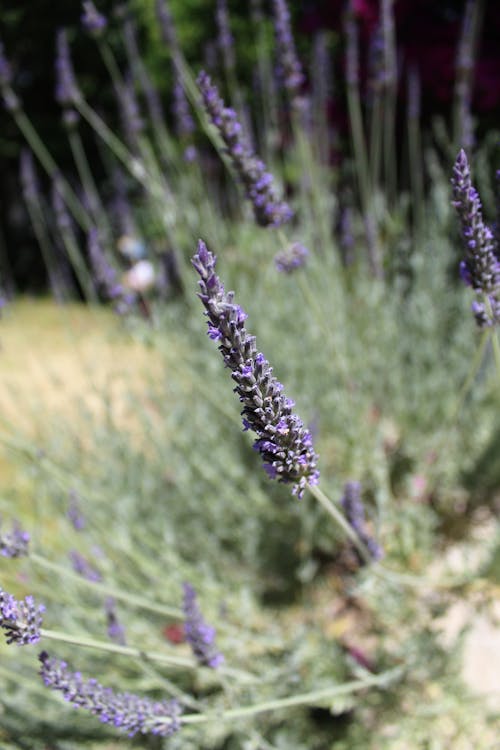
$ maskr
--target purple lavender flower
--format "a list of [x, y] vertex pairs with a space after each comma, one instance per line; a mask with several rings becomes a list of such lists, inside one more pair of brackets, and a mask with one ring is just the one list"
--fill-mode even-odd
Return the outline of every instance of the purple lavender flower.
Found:
[[29, 533], [22, 530], [18, 522], [14, 522], [11, 532], [1, 532], [1, 520], [0, 518], [0, 553], [3, 557], [14, 558], [25, 556], [28, 554], [28, 548], [30, 537]]
[[156, 0], [156, 14], [159, 24], [162, 37], [163, 40], [170, 49], [171, 55], [175, 57], [180, 51], [176, 30], [170, 10], [166, 0]]
[[173, 90], [173, 101], [172, 108], [174, 119], [176, 132], [179, 137], [188, 136], [192, 134], [195, 128], [195, 124], [191, 114], [188, 101], [186, 97], [184, 89], [178, 75], [176, 75]]
[[272, 175], [267, 171], [263, 162], [256, 157], [242, 133], [242, 129], [234, 110], [225, 107], [216, 87], [206, 73], [201, 71], [197, 81], [202, 97], [204, 106], [212, 122], [218, 130], [236, 170], [242, 181], [246, 191], [246, 196], [252, 203], [256, 221], [259, 225], [278, 227], [290, 220], [293, 214], [289, 206], [284, 201], [279, 201], [274, 188]]
[[104, 604], [107, 623], [107, 632], [110, 639], [120, 645], [126, 645], [126, 638], [124, 626], [120, 622], [116, 610], [116, 601], [111, 597], [107, 597]]
[[81, 505], [79, 497], [75, 490], [71, 490], [69, 494], [69, 501], [67, 513], [67, 517], [76, 531], [80, 531], [84, 529], [86, 525], [86, 521], [81, 509]]
[[298, 242], [294, 242], [286, 249], [276, 254], [275, 259], [275, 265], [278, 271], [288, 274], [292, 273], [306, 264], [309, 253], [308, 249], [305, 246]]
[[457, 51], [456, 66], [455, 105], [455, 124], [456, 130], [455, 135], [456, 143], [468, 148], [474, 146], [474, 138], [471, 111], [472, 87], [474, 71], [474, 50], [477, 38], [478, 28], [478, 3], [474, 0], [468, 0], [465, 4], [461, 33]]
[[466, 152], [462, 149], [458, 155], [453, 170], [452, 185], [454, 199], [452, 203], [456, 209], [460, 220], [465, 257], [460, 266], [460, 274], [465, 283], [473, 288], [483, 298], [475, 303], [473, 310], [478, 325], [482, 327], [496, 325], [499, 321], [500, 271], [500, 253], [492, 231], [484, 222], [479, 194], [472, 184]]
[[199, 296], [205, 308], [208, 319], [208, 336], [219, 343], [219, 350], [236, 383], [235, 391], [243, 405], [242, 413], [244, 430], [251, 429], [258, 435], [253, 448], [260, 453], [264, 463], [264, 468], [270, 477], [284, 483], [293, 483], [293, 493], [301, 498], [307, 483], [313, 485], [318, 483], [319, 473], [316, 468], [317, 457], [313, 448], [311, 435], [297, 415], [293, 414], [294, 402], [284, 396], [282, 384], [272, 375], [272, 368], [262, 354], [257, 351], [255, 338], [246, 331], [244, 323], [247, 316], [240, 306], [233, 302], [234, 292], [226, 293], [223, 285], [215, 271], [216, 258], [206, 247], [201, 239], [198, 244], [198, 252], [191, 261], [201, 278]]
[[38, 606], [32, 596], [26, 596], [24, 600], [16, 600], [14, 596], [5, 592], [0, 586], [0, 626], [4, 631], [6, 638], [8, 644], [28, 645], [38, 642], [40, 638], [40, 630], [42, 622], [42, 614], [45, 610], [44, 605], [40, 604]]
[[290, 23], [290, 14], [285, 0], [273, 0], [273, 4], [277, 49], [281, 77], [282, 77], [284, 85], [290, 95], [292, 102], [296, 101], [299, 96], [301, 88], [304, 82], [304, 76], [302, 68], [297, 56]]
[[130, 64], [133, 71], [139, 82], [144, 94], [149, 114], [156, 127], [162, 127], [164, 123], [164, 117], [162, 107], [158, 93], [149, 76], [145, 66], [142, 61], [137, 40], [137, 28], [132, 18], [127, 17], [124, 23], [123, 28], [125, 44]]
[[184, 583], [183, 588], [183, 610], [185, 619], [184, 628], [186, 641], [189, 643], [196, 658], [200, 664], [210, 667], [215, 669], [224, 662], [224, 658], [222, 654], [218, 652], [215, 643], [215, 637], [216, 633], [215, 628], [206, 623], [198, 606], [196, 593], [193, 587], [188, 583]]
[[128, 693], [117, 693], [113, 689], [104, 687], [94, 678], [85, 680], [79, 672], [71, 672], [66, 662], [50, 657], [45, 651], [38, 656], [41, 664], [40, 675], [47, 687], [62, 694], [64, 698], [76, 708], [86, 709], [99, 718], [101, 722], [111, 725], [133, 737], [137, 734], [150, 734], [163, 737], [171, 736], [180, 729], [181, 705], [175, 700], [157, 702], [147, 698]]
[[[373, 560], [378, 560], [382, 558], [384, 553], [380, 546], [367, 532], [365, 528], [365, 516], [363, 503], [361, 497], [361, 486], [359, 482], [352, 481], [346, 483], [344, 487], [344, 494], [342, 500], [342, 504], [348, 521], [357, 534], [359, 538], [365, 546], [370, 554]], [[360, 556], [359, 561], [363, 562]]]
[[84, 578], [94, 583], [102, 581], [102, 577], [99, 571], [91, 565], [91, 563], [80, 553], [76, 550], [70, 550], [69, 556], [72, 564], [73, 570]]
[[117, 92], [122, 124], [126, 140], [131, 150], [137, 149], [138, 143], [138, 138], [144, 130], [144, 123], [141, 117], [139, 106], [132, 77], [129, 72], [124, 83]]
[[57, 102], [66, 109], [81, 97], [77, 86], [70, 53], [66, 29], [59, 29], [56, 38], [56, 47], [57, 51], [55, 64], [56, 80], [55, 97]]
[[217, 36], [217, 42], [223, 58], [225, 69], [231, 72], [235, 67], [234, 44], [234, 38], [230, 29], [228, 9], [226, 0], [217, 0], [216, 11], [216, 21], [218, 33]]
[[107, 20], [104, 15], [100, 14], [91, 0], [85, 0], [83, 3], [83, 13], [81, 17], [81, 21], [83, 26], [88, 33], [96, 37], [100, 36], [106, 27], [107, 25]]
[[129, 310], [133, 305], [135, 301], [135, 295], [127, 292], [123, 286], [118, 280], [116, 270], [111, 266], [106, 257], [100, 243], [97, 229], [92, 228], [88, 235], [88, 251], [91, 264], [97, 283], [107, 298], [115, 303], [115, 309], [118, 314], [123, 314]]
[[12, 83], [12, 71], [11, 66], [4, 53], [4, 46], [0, 40], [0, 87], [10, 87]]

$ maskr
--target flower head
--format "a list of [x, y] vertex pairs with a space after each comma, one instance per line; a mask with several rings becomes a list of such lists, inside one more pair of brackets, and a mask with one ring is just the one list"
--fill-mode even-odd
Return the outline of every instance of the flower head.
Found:
[[147, 698], [128, 693], [118, 693], [110, 688], [105, 688], [95, 678], [84, 679], [80, 672], [71, 672], [66, 662], [50, 657], [45, 651], [38, 656], [41, 664], [40, 674], [46, 687], [62, 693], [64, 699], [77, 708], [82, 708], [97, 716], [101, 722], [111, 725], [125, 732], [131, 737], [139, 733], [167, 737], [179, 730], [181, 707], [176, 700], [157, 702]]
[[199, 296], [206, 309], [209, 336], [219, 342], [219, 350], [236, 383], [235, 389], [243, 406], [242, 414], [244, 430], [251, 429], [258, 435], [253, 446], [261, 454], [265, 469], [270, 477], [293, 485], [293, 493], [301, 497], [307, 484], [317, 484], [320, 475], [316, 467], [317, 456], [313, 448], [311, 435], [298, 416], [293, 413], [294, 402], [283, 394], [283, 385], [273, 376], [270, 364], [257, 349], [255, 337], [249, 334], [244, 325], [247, 316], [240, 306], [234, 303], [234, 293], [226, 291], [215, 271], [216, 258], [200, 239], [197, 252], [192, 261], [201, 278]]
[[245, 188], [247, 198], [252, 204], [256, 221], [260, 225], [278, 227], [290, 220], [293, 214], [289, 206], [284, 202], [279, 200], [274, 187], [272, 175], [267, 171], [263, 162], [256, 157], [242, 133], [242, 128], [233, 109], [225, 107], [224, 101], [220, 97], [217, 88], [203, 70], [199, 75], [197, 81], [202, 97], [203, 104], [212, 122], [217, 129], [226, 147], [226, 152], [230, 157], [237, 172]]
[[292, 273], [306, 264], [309, 253], [308, 249], [305, 246], [298, 242], [293, 242], [287, 249], [280, 252], [275, 256], [275, 265], [278, 271], [288, 274]]
[[0, 87], [6, 87], [12, 85], [12, 71], [11, 66], [9, 62], [4, 53], [4, 48], [2, 43], [0, 40]]
[[89, 581], [94, 582], [98, 582], [102, 580], [102, 576], [98, 570], [92, 566], [90, 562], [80, 553], [76, 550], [72, 550], [69, 554], [73, 569], [77, 573]]
[[344, 490], [344, 494], [342, 500], [342, 504], [348, 521], [359, 537], [360, 541], [365, 545], [373, 560], [378, 560], [382, 558], [384, 553], [380, 546], [367, 532], [365, 526], [365, 515], [363, 503], [361, 497], [361, 486], [359, 482], [352, 481], [345, 483]]
[[469, 165], [465, 151], [462, 149], [458, 155], [453, 170], [452, 184], [453, 190], [453, 204], [457, 211], [460, 221], [465, 257], [460, 266], [460, 277], [479, 294], [483, 295], [483, 299], [476, 303], [474, 313], [479, 326], [493, 325], [498, 322], [498, 311], [500, 291], [500, 253], [492, 231], [484, 222], [479, 194], [472, 184]]
[[45, 610], [44, 605], [40, 604], [38, 606], [32, 596], [26, 596], [24, 600], [16, 600], [14, 596], [6, 592], [0, 588], [0, 628], [4, 630], [8, 644], [28, 645], [38, 642], [40, 638], [40, 630], [42, 622], [42, 615]]
[[55, 98], [60, 105], [67, 109], [80, 95], [75, 78], [66, 31], [65, 29], [59, 29], [56, 38], [56, 49], [57, 51], [55, 64], [56, 78]]
[[224, 658], [222, 654], [218, 652], [215, 643], [215, 637], [216, 633], [215, 628], [206, 623], [198, 606], [196, 593], [193, 587], [188, 583], [184, 583], [183, 588], [184, 595], [183, 600], [183, 610], [185, 618], [184, 631], [186, 640], [190, 645], [195, 656], [199, 663], [212, 668], [216, 668], [224, 662]]
[[82, 24], [87, 32], [96, 37], [101, 35], [107, 25], [107, 21], [106, 17], [98, 12], [94, 4], [91, 0], [85, 0], [83, 3], [83, 12], [81, 19]]
[[[10, 558], [14, 558], [28, 555], [28, 548], [30, 537], [29, 533], [22, 530], [19, 524], [15, 522], [10, 532], [2, 532], [0, 528], [0, 555]], [[1, 518], [0, 520], [0, 526], [1, 528]]]
[[119, 281], [117, 272], [109, 262], [100, 243], [99, 234], [96, 228], [92, 228], [88, 234], [88, 251], [91, 264], [97, 284], [107, 298], [115, 303], [115, 310], [120, 314], [128, 311], [132, 306], [135, 300], [135, 295], [127, 291]]
[[273, 0], [274, 17], [277, 47], [280, 70], [284, 85], [292, 99], [292, 102], [299, 96], [300, 90], [305, 80], [301, 65], [297, 56], [290, 23], [290, 14], [285, 0]]

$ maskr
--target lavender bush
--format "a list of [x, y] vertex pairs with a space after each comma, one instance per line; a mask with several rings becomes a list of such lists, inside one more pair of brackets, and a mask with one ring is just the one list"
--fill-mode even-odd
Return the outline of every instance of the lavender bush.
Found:
[[[279, 90], [264, 112], [244, 110], [253, 99], [237, 89], [234, 53], [239, 42], [229, 3], [213, 3], [222, 66], [209, 74], [190, 70], [175, 26], [177, 5], [162, 0], [155, 5], [173, 80], [170, 100], [160, 103], [130, 14], [106, 18], [98, 5], [85, 1], [81, 21], [109, 73], [123, 117], [118, 128], [111, 127], [85, 98], [84, 77], [72, 70], [66, 34], [58, 31], [55, 95], [68, 117], [62, 125], [76, 169], [64, 176], [29, 125], [4, 48], [0, 46], [0, 86], [7, 109], [31, 144], [22, 160], [24, 197], [54, 287], [66, 251], [75, 277], [92, 309], [70, 338], [73, 369], [69, 375], [55, 355], [58, 412], [50, 408], [38, 383], [26, 398], [18, 387], [14, 405], [5, 379], [14, 340], [9, 329], [24, 308], [15, 300], [1, 320], [0, 457], [12, 470], [7, 484], [0, 478], [0, 590], [2, 747], [131, 747], [134, 740], [166, 748], [295, 748], [491, 747], [496, 737], [490, 705], [461, 679], [459, 640], [446, 644], [439, 632], [449, 605], [469, 606], [468, 625], [491, 604], [498, 544], [493, 525], [498, 484], [499, 274], [498, 227], [487, 225], [494, 194], [479, 153], [441, 155], [430, 139], [422, 160], [417, 71], [410, 78], [408, 166], [394, 161], [396, 58], [391, 2], [381, 4], [371, 63], [370, 96], [365, 100], [354, 2], [346, 15], [347, 91], [352, 151], [329, 129], [330, 86], [321, 86], [298, 60], [288, 7], [281, 0], [268, 9], [251, 4], [261, 43], [274, 25], [273, 60], [266, 45], [259, 49], [257, 91]], [[79, 130], [91, 126], [105, 156], [98, 170], [88, 158]], [[84, 348], [88, 327], [98, 328], [102, 346], [88, 362]], [[97, 311], [96, 293], [120, 318]], [[240, 184], [254, 216], [241, 214]], [[313, 90], [314, 118], [307, 115], [309, 87]], [[467, 312], [471, 290], [476, 294], [473, 319]], [[42, 167], [37, 181], [30, 152]], [[61, 400], [76, 383], [77, 398]], [[262, 133], [262, 121], [280, 132]], [[114, 57], [121, 40], [127, 54]]]

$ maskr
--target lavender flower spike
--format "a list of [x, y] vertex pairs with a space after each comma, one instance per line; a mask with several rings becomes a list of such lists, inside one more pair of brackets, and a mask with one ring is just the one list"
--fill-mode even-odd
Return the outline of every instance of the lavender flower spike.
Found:
[[197, 253], [191, 261], [201, 278], [199, 296], [206, 309], [208, 320], [208, 336], [217, 341], [226, 366], [230, 368], [236, 384], [235, 390], [243, 406], [242, 414], [244, 430], [251, 429], [258, 435], [253, 445], [264, 461], [264, 468], [270, 477], [284, 483], [294, 484], [292, 492], [301, 498], [307, 484], [313, 485], [318, 483], [319, 473], [316, 467], [317, 456], [313, 448], [311, 435], [297, 415], [293, 414], [294, 402], [284, 396], [282, 384], [272, 375], [272, 368], [263, 355], [257, 351], [255, 338], [246, 331], [244, 323], [247, 316], [240, 306], [233, 303], [234, 293], [226, 291], [215, 271], [216, 258], [207, 248], [204, 242], [200, 240]]
[[77, 86], [74, 73], [66, 31], [65, 29], [59, 29], [56, 38], [56, 46], [57, 52], [55, 64], [56, 78], [55, 98], [60, 105], [66, 108], [73, 104], [81, 96]]
[[365, 516], [363, 503], [361, 497], [361, 486], [359, 482], [350, 481], [345, 484], [344, 489], [344, 494], [342, 499], [342, 503], [347, 519], [374, 560], [378, 560], [382, 558], [384, 553], [379, 544], [366, 532], [365, 525]]
[[40, 630], [42, 622], [42, 614], [45, 610], [44, 604], [36, 605], [34, 598], [31, 596], [26, 596], [24, 600], [17, 601], [14, 596], [6, 592], [0, 588], [0, 628], [4, 630], [8, 644], [15, 643], [19, 645], [27, 645], [37, 643], [40, 639]]
[[242, 129], [234, 110], [225, 107], [224, 101], [220, 97], [217, 89], [207, 74], [203, 70], [199, 75], [197, 81], [202, 96], [203, 104], [212, 122], [217, 128], [235, 168], [245, 188], [246, 196], [252, 203], [256, 221], [260, 225], [278, 227], [290, 220], [293, 214], [289, 206], [278, 199], [273, 184], [273, 177], [266, 169], [264, 163], [256, 157], [242, 133]]
[[186, 640], [190, 645], [197, 661], [201, 664], [215, 669], [224, 662], [224, 656], [217, 651], [215, 644], [215, 628], [206, 623], [199, 608], [195, 590], [189, 583], [184, 583], [183, 588], [184, 592], [183, 603], [183, 610], [185, 618], [185, 622], [184, 627]]
[[478, 326], [484, 327], [500, 324], [500, 254], [491, 229], [484, 223], [480, 198], [478, 192], [472, 185], [468, 160], [463, 148], [458, 155], [453, 170], [452, 184], [453, 188], [453, 204], [458, 213], [465, 252], [465, 258], [460, 265], [460, 274], [465, 283], [473, 288], [483, 299], [474, 303], [473, 310]]
[[87, 32], [96, 37], [100, 36], [107, 26], [107, 21], [106, 17], [98, 12], [94, 4], [91, 0], [87, 0], [83, 2], [83, 13], [81, 17], [82, 24]]
[[273, 0], [277, 48], [281, 74], [285, 87], [289, 93], [293, 102], [295, 98], [299, 96], [301, 87], [304, 82], [304, 75], [296, 53], [290, 22], [290, 14], [285, 0]]
[[298, 242], [294, 242], [286, 249], [276, 254], [275, 259], [274, 258], [276, 269], [280, 272], [290, 274], [302, 267], [306, 264], [309, 253], [308, 249], [305, 246]]
[[[4, 557], [15, 558], [25, 556], [28, 554], [28, 548], [30, 537], [28, 533], [22, 530], [17, 522], [12, 526], [12, 532], [2, 533], [0, 528], [0, 554]], [[0, 526], [1, 528], [1, 518], [0, 520]]]
[[38, 656], [41, 664], [40, 674], [45, 685], [52, 690], [61, 692], [64, 698], [76, 708], [86, 709], [99, 718], [101, 722], [112, 725], [132, 737], [139, 733], [167, 737], [172, 735], [180, 729], [180, 721], [181, 705], [175, 700], [158, 702], [129, 693], [117, 693], [110, 688], [105, 688], [95, 679], [84, 679], [80, 672], [71, 672], [65, 662], [50, 657], [45, 651]]

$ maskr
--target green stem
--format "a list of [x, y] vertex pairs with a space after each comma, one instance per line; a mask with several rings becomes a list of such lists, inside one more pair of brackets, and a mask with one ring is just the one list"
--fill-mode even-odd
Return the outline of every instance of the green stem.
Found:
[[[130, 657], [145, 661], [181, 668], [193, 670], [201, 668], [195, 659], [188, 657], [177, 656], [160, 652], [147, 651], [135, 647], [119, 645], [108, 641], [102, 641], [84, 636], [74, 636], [58, 631], [40, 628], [40, 637], [58, 642]], [[257, 676], [242, 670], [221, 666], [213, 673], [222, 676], [230, 676], [249, 684], [258, 681]]]
[[112, 597], [118, 601], [171, 618], [179, 619], [183, 617], [182, 611], [177, 608], [155, 603], [140, 596], [129, 593], [113, 587], [101, 582], [94, 582], [86, 579], [63, 566], [48, 560], [37, 554], [30, 554], [29, 559], [34, 565], [62, 576], [93, 592]]
[[46, 639], [78, 646], [136, 658], [140, 659], [144, 658], [149, 661], [183, 668], [194, 669], [198, 666], [192, 658], [169, 655], [158, 652], [150, 652], [137, 648], [128, 646], [124, 646], [106, 641], [102, 641], [84, 636], [72, 636], [62, 632], [50, 630], [42, 628], [40, 632], [41, 637]]
[[309, 490], [335, 522], [344, 532], [356, 547], [365, 563], [370, 564], [374, 562], [368, 550], [361, 540], [356, 532], [348, 522], [342, 513], [322, 491], [318, 486], [312, 485], [308, 485]]
[[13, 114], [16, 123], [32, 150], [36, 155], [39, 161], [46, 172], [52, 179], [58, 177], [62, 195], [76, 220], [83, 229], [88, 231], [91, 225], [88, 217], [84, 209], [76, 195], [68, 183], [61, 175], [56, 163], [26, 115], [21, 109]]
[[489, 331], [482, 331], [480, 342], [471, 363], [468, 374], [461, 388], [454, 408], [452, 412], [452, 424], [457, 417], [463, 405], [466, 396], [482, 364], [489, 337]]
[[250, 716], [270, 711], [305, 705], [314, 705], [334, 698], [340, 695], [346, 695], [370, 687], [379, 686], [383, 687], [402, 676], [403, 668], [399, 667], [377, 675], [368, 675], [360, 679], [323, 689], [295, 695], [286, 698], [278, 699], [232, 709], [215, 714], [200, 714], [186, 715], [182, 717], [182, 724], [198, 724], [213, 721], [223, 721]]
[[68, 135], [70, 146], [77, 169], [84, 189], [91, 202], [91, 211], [95, 221], [98, 225], [102, 221], [105, 225], [107, 232], [111, 234], [109, 224], [106, 213], [103, 208], [95, 182], [85, 153], [80, 135], [77, 131], [71, 130]]

